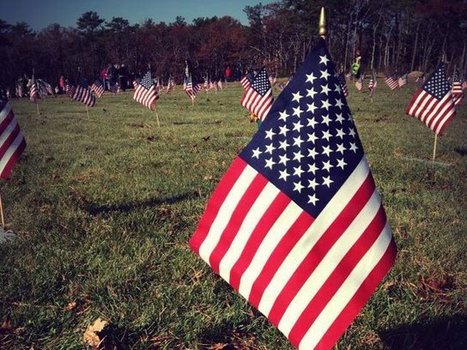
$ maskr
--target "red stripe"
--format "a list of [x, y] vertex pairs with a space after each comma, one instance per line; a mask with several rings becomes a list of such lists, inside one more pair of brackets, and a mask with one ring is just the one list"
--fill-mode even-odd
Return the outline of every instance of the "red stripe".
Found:
[[274, 324], [278, 324], [288, 306], [299, 290], [324, 257], [360, 212], [374, 192], [375, 186], [370, 172], [362, 185], [358, 190], [335, 220], [322, 235], [295, 271], [278, 296], [271, 309], [268, 317]]
[[262, 191], [268, 182], [268, 180], [262, 175], [258, 173], [250, 184], [240, 200], [222, 234], [217, 245], [212, 252], [209, 258], [209, 264], [214, 271], [218, 274], [220, 262], [229, 248], [251, 208]]
[[303, 211], [277, 245], [257, 278], [253, 284], [251, 290], [249, 297], [249, 301], [253, 306], [258, 307], [260, 301], [267, 286], [282, 263], [296, 244], [311, 225], [315, 219], [305, 211]]
[[317, 350], [331, 349], [350, 324], [358, 314], [393, 265], [395, 260], [397, 250], [394, 241], [392, 241], [381, 259], [371, 272], [350, 301], [333, 323], [324, 335], [316, 347]]
[[26, 142], [24, 138], [23, 138], [21, 142], [6, 164], [0, 175], [0, 178], [6, 179], [10, 176], [12, 169], [16, 163], [18, 159], [23, 152], [26, 146]]
[[206, 238], [212, 224], [217, 216], [221, 206], [235, 183], [243, 172], [247, 165], [241, 158], [237, 157], [232, 164], [219, 183], [208, 202], [205, 212], [201, 218], [197, 229], [191, 238], [189, 244], [192, 250], [199, 254], [199, 248]]
[[0, 158], [3, 158], [8, 149], [16, 138], [19, 133], [20, 133], [20, 129], [18, 124], [16, 124], [16, 125], [13, 130], [12, 130], [3, 143], [0, 148]]
[[11, 122], [13, 120], [14, 116], [13, 110], [11, 108], [8, 114], [2, 121], [0, 124], [0, 135], [1, 135]]
[[421, 89], [419, 89], [412, 97], [409, 103], [406, 108], [405, 113], [409, 115], [410, 115], [409, 111], [415, 103], [418, 97], [423, 90]]
[[234, 289], [238, 290], [241, 278], [253, 259], [260, 245], [273, 225], [290, 202], [291, 200], [282, 192], [280, 192], [265, 212], [253, 231], [236, 263], [233, 266], [230, 272], [229, 282]]
[[329, 276], [326, 281], [306, 307], [301, 315], [297, 320], [288, 337], [292, 343], [298, 345], [308, 330], [341, 286], [364, 255], [368, 251], [384, 229], [386, 222], [386, 218], [383, 207], [381, 205], [379, 210], [371, 222], [362, 234], [342, 259], [337, 267]]

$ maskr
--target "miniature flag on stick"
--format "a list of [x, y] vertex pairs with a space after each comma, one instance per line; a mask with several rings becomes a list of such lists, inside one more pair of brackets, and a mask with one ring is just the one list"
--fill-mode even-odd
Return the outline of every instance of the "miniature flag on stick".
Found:
[[92, 93], [88, 86], [78, 85], [76, 86], [71, 86], [71, 87], [68, 93], [70, 97], [74, 100], [82, 103], [90, 107], [94, 107], [96, 103], [96, 101], [95, 97]]
[[394, 79], [394, 78], [390, 76], [386, 76], [385, 78], [385, 82], [388, 86], [391, 89], [389, 90], [394, 90], [399, 87], [399, 85], [398, 81]]
[[99, 98], [103, 95], [104, 91], [104, 87], [102, 83], [98, 80], [96, 80], [91, 86], [91, 90], [95, 95], [95, 96]]
[[426, 81], [421, 88], [418, 89], [410, 101], [406, 109], [406, 113], [415, 117], [427, 125], [437, 135], [442, 135], [454, 116], [455, 116], [455, 104], [451, 88], [446, 76], [446, 70], [445, 66], [442, 62]]
[[214, 192], [190, 242], [190, 247], [217, 273], [283, 332], [294, 346], [300, 349], [327, 349], [332, 347], [357, 315], [394, 263], [396, 248], [389, 225], [349, 109], [346, 102], [323, 39], [309, 54], [303, 65], [272, 106], [261, 127], [252, 140], [234, 161]]
[[265, 67], [263, 67], [255, 76], [251, 82], [249, 86], [245, 91], [241, 99], [241, 105], [258, 117], [262, 121], [264, 120], [268, 113], [273, 103], [272, 89]]
[[457, 70], [455, 70], [453, 75], [452, 82], [452, 94], [455, 106], [459, 105], [462, 101], [464, 97], [464, 95], [462, 85]]
[[155, 84], [151, 77], [151, 73], [149, 70], [143, 77], [140, 82], [133, 82], [135, 89], [134, 95], [133, 97], [135, 101], [142, 104], [148, 108], [148, 109], [153, 110], [155, 106], [156, 102], [159, 98], [159, 95]]
[[30, 94], [30, 101], [34, 102], [32, 103], [37, 103], [38, 98], [40, 98], [39, 93], [39, 88], [36, 80], [34, 76], [34, 74], [31, 79]]

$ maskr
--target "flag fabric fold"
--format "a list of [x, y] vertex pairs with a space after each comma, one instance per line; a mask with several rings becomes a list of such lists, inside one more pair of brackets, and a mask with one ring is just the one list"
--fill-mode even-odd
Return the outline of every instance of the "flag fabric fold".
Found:
[[133, 98], [136, 102], [140, 103], [146, 107], [151, 110], [155, 107], [156, 102], [159, 98], [158, 90], [152, 79], [150, 70], [143, 77], [139, 83], [135, 81], [133, 82], [135, 89], [134, 93]]
[[34, 74], [31, 79], [30, 92], [30, 101], [37, 103], [37, 99], [39, 99], [40, 98], [39, 93], [39, 88], [36, 80], [34, 76]]
[[94, 95], [92, 94], [91, 90], [86, 84], [82, 83], [75, 86], [71, 86], [69, 89], [68, 93], [70, 97], [74, 100], [78, 102], [80, 102], [90, 107], [94, 107], [96, 104], [96, 99]]
[[91, 90], [94, 94], [96, 97], [100, 98], [103, 94], [105, 90], [103, 84], [98, 80], [96, 80], [91, 86]]
[[272, 106], [261, 127], [252, 140], [234, 161], [216, 188], [190, 241], [190, 247], [217, 273], [283, 332], [294, 346], [300, 349], [330, 349], [356, 316], [394, 263], [396, 249], [389, 226], [351, 115], [324, 41], [320, 39], [320, 44], [309, 53], [303, 65]]
[[264, 66], [255, 76], [250, 83], [248, 87], [245, 91], [241, 99], [240, 103], [249, 111], [258, 117], [262, 121], [264, 120], [268, 113], [273, 103], [272, 90], [271, 84]]
[[390, 89], [390, 90], [394, 90], [399, 87], [399, 85], [398, 80], [395, 79], [391, 76], [386, 76], [385, 78], [385, 82]]
[[[193, 101], [195, 100], [196, 96], [201, 89], [201, 84], [198, 83], [193, 77], [191, 73], [187, 76], [185, 76], [184, 81], [184, 90], [188, 97]], [[218, 88], [218, 86], [216, 83], [216, 88]]]
[[8, 102], [0, 100], [0, 178], [4, 179], [8, 179], [14, 166], [24, 150], [26, 146], [26, 142], [12, 109]]
[[413, 116], [420, 120], [434, 132], [438, 135], [442, 135], [449, 124], [452, 120], [456, 113], [455, 108], [455, 104], [452, 93], [451, 86], [446, 77], [446, 68], [442, 62], [425, 82], [422, 87], [418, 89], [411, 99], [406, 109], [406, 114]]

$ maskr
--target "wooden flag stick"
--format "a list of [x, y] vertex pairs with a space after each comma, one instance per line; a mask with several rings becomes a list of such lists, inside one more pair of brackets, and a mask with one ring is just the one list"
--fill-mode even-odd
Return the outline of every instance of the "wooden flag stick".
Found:
[[437, 134], [435, 134], [434, 145], [433, 150], [433, 154], [432, 161], [435, 161], [436, 155], [437, 139]]
[[156, 120], [158, 127], [160, 127], [159, 114], [158, 116], [157, 106], [155, 109], [156, 116]]
[[87, 104], [84, 106], [86, 106], [86, 110], [88, 119], [89, 119], [89, 110]]
[[39, 104], [38, 103], [36, 98], [36, 107], [38, 116], [40, 116]]
[[6, 227], [5, 226], [4, 219], [3, 206], [1, 196], [0, 197], [0, 215], [2, 228]]
[[194, 98], [191, 98], [192, 106], [194, 106]]

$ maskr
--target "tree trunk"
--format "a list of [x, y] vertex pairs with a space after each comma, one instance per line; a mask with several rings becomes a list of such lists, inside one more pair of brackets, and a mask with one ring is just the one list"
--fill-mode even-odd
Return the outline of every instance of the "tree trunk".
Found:
[[416, 31], [413, 48], [413, 52], [412, 56], [411, 65], [410, 71], [414, 71], [415, 59], [417, 52], [418, 42], [420, 26], [422, 22], [421, 19], [419, 22], [418, 20]]

